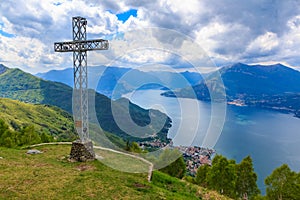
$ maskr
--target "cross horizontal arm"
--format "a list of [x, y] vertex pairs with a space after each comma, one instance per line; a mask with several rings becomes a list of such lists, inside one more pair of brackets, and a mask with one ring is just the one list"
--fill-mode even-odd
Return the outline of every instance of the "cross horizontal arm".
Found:
[[108, 40], [99, 39], [97, 40], [88, 40], [76, 41], [62, 42], [58, 42], [54, 43], [54, 51], [57, 52], [78, 52], [83, 51], [102, 50], [106, 50], [110, 47], [109, 46]]

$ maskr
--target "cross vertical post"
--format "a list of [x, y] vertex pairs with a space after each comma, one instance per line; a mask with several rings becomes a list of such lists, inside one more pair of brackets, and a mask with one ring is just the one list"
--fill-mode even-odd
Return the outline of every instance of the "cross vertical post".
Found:
[[[87, 68], [87, 51], [81, 51], [81, 47], [79, 47], [79, 51], [73, 51], [74, 80], [73, 109], [73, 114], [75, 122], [75, 126], [78, 134], [81, 136], [81, 140], [85, 142], [89, 139], [88, 111], [88, 91]], [[73, 41], [86, 41], [86, 26], [87, 22], [85, 18], [77, 17], [73, 17], [72, 23], [73, 33]]]
[[[90, 140], [89, 135], [88, 106], [88, 81], [87, 58], [87, 51], [98, 50], [108, 50], [109, 44], [107, 40], [100, 39], [92, 40], [86, 40], [86, 27], [87, 23], [87, 19], [79, 16], [72, 18], [73, 41], [65, 42], [58, 42], [54, 43], [54, 52], [73, 52], [73, 65], [74, 79], [73, 102], [73, 114], [75, 125], [76, 130], [81, 140], [77, 143], [87, 144]], [[80, 155], [79, 157], [85, 156], [86, 158], [90, 156]], [[85, 148], [88, 149], [92, 149], [92, 145], [91, 148]], [[72, 155], [72, 149], [71, 152]]]

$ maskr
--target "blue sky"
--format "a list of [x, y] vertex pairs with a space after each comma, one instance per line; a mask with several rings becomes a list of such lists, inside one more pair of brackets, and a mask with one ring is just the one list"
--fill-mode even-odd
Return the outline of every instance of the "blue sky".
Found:
[[130, 9], [130, 10], [120, 13], [116, 14], [116, 15], [118, 19], [119, 20], [123, 22], [123, 23], [127, 21], [128, 20], [130, 16], [137, 17], [137, 10], [135, 9]]
[[[88, 38], [105, 38], [110, 39], [111, 47], [109, 51], [89, 53], [89, 65], [95, 65], [108, 64], [117, 57], [126, 54], [120, 60], [119, 64], [123, 66], [140, 65], [144, 63], [156, 61], [161, 64], [177, 63], [177, 65], [187, 66], [166, 50], [146, 51], [138, 50], [146, 45], [155, 45], [158, 49], [167, 45], [174, 47], [174, 52], [178, 49], [194, 49], [193, 45], [188, 46], [185, 39], [175, 37], [179, 33], [200, 46], [217, 66], [227, 65], [237, 62], [270, 64], [279, 62], [296, 68], [300, 67], [299, 49], [300, 45], [300, 3], [296, 0], [251, 0], [247, 1], [233, 0], [218, 1], [214, 0], [190, 0], [183, 3], [179, 0], [122, 0], [118, 1], [104, 0], [100, 2], [95, 0], [32, 0], [24, 1], [18, 0], [0, 2], [0, 62], [9, 67], [17, 67], [32, 73], [64, 68], [72, 66], [72, 56], [68, 54], [59, 54], [53, 52], [53, 43], [57, 41], [63, 41], [72, 39], [71, 26], [71, 17], [80, 15], [88, 19]], [[134, 30], [150, 28], [149, 27], [161, 29], [147, 38], [142, 34], [134, 34]], [[133, 50], [133, 46], [137, 50], [133, 52], [125, 52], [126, 48]], [[196, 59], [194, 54], [192, 59]]]

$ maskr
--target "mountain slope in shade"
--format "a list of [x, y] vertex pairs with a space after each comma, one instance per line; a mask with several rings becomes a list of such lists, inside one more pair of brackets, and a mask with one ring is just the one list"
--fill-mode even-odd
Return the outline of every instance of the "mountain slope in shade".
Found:
[[[56, 82], [48, 81], [38, 78], [28, 73], [26, 73], [18, 69], [7, 69], [6, 72], [0, 75], [0, 97], [9, 98], [31, 103], [53, 105], [58, 107], [72, 114], [72, 88], [64, 84]], [[119, 128], [112, 113], [111, 105], [113, 105], [117, 113], [122, 113], [126, 111], [126, 109], [123, 104], [121, 104], [116, 101], [112, 101], [105, 96], [98, 93], [94, 93], [91, 89], [90, 94], [90, 104], [94, 99], [97, 120], [100, 124], [102, 129], [106, 131], [111, 132], [125, 139], [135, 140], [139, 140], [139, 138], [135, 138], [127, 134]], [[149, 116], [152, 111], [143, 109], [133, 104], [130, 104], [131, 118], [136, 123], [143, 126], [150, 123], [150, 118]], [[171, 120], [163, 113], [159, 112], [159, 115], [155, 116], [157, 117], [165, 122], [164, 126], [159, 135], [160, 136], [164, 135], [160, 139], [167, 141], [167, 132], [170, 126]], [[152, 138], [146, 138], [149, 140], [155, 139], [156, 135]]]
[[[171, 72], [152, 71], [146, 72], [135, 69], [119, 67], [111, 67], [100, 66], [96, 67], [88, 67], [89, 75], [89, 84], [91, 88], [96, 88], [96, 91], [109, 97], [113, 95], [115, 99], [120, 98], [124, 94], [131, 92], [136, 89], [144, 89], [171, 88], [169, 89], [181, 88], [189, 86], [194, 85], [202, 80], [202, 76], [198, 73], [185, 71], [181, 73]], [[39, 77], [48, 80], [64, 83], [72, 87], [73, 85], [73, 69], [69, 68], [62, 70], [54, 70], [44, 73], [39, 73], [35, 75]], [[114, 88], [118, 85], [117, 89]]]
[[45, 104], [57, 106], [71, 113], [72, 109], [72, 105], [70, 103], [72, 100], [72, 89], [66, 85], [59, 83], [47, 81], [38, 78], [28, 73], [23, 72], [19, 69], [7, 69], [6, 72], [0, 75], [0, 83], [1, 87], [0, 90], [0, 96], [5, 98], [9, 98], [25, 102], [34, 103]]
[[251, 95], [256, 96], [282, 94], [291, 92], [295, 93], [300, 92], [300, 72], [292, 69], [280, 64], [266, 66], [260, 65], [248, 65], [239, 63], [227, 68], [222, 68], [220, 71], [222, 79], [226, 88], [226, 92], [229, 97], [235, 98], [241, 95], [245, 95], [247, 96]]
[[4, 73], [7, 69], [4, 65], [0, 64], [0, 75]]

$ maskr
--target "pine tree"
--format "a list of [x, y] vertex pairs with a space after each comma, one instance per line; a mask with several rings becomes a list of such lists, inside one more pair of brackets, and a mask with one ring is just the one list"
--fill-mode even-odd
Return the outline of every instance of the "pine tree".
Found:
[[260, 193], [256, 182], [257, 180], [257, 175], [254, 171], [252, 160], [250, 156], [245, 157], [240, 164], [236, 165], [236, 172], [237, 176], [236, 185], [236, 192], [238, 193], [239, 197], [245, 200], [251, 199], [252, 198]]
[[229, 161], [224, 157], [220, 155], [216, 155], [212, 162], [212, 165], [211, 169], [208, 174], [208, 187], [219, 192], [220, 193], [233, 198], [235, 197], [235, 182], [236, 178], [235, 167], [235, 162]]

